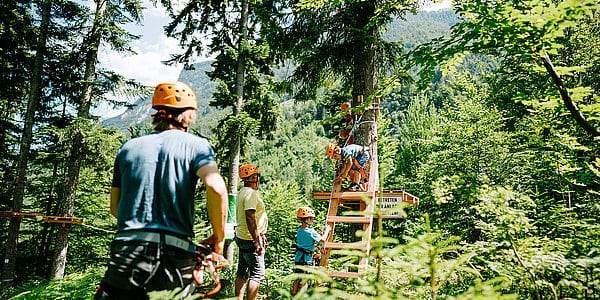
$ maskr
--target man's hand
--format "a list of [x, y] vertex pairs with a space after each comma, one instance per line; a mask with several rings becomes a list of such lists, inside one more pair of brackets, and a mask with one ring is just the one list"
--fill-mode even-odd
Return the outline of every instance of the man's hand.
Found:
[[200, 243], [204, 244], [207, 244], [212, 246], [212, 248], [215, 253], [221, 254], [223, 253], [224, 245], [224, 240], [219, 240], [214, 234], [205, 239]]
[[269, 244], [267, 240], [266, 235], [264, 233], [260, 233], [260, 235], [261, 243], [264, 249], [266, 249], [267, 248]]

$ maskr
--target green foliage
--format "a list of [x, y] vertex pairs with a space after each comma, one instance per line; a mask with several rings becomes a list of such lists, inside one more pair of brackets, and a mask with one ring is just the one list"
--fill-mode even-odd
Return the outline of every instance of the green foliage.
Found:
[[296, 218], [296, 210], [298, 207], [308, 205], [307, 200], [303, 198], [296, 184], [288, 183], [281, 184], [273, 182], [261, 189], [268, 188], [262, 195], [264, 201], [267, 208], [269, 220], [269, 230], [267, 233], [267, 239], [269, 243], [268, 251], [265, 256], [265, 263], [269, 265], [273, 265], [281, 267], [287, 264], [290, 268], [293, 264], [293, 256], [295, 252], [296, 238], [296, 231], [299, 225]]
[[[600, 292], [600, 206], [597, 202], [600, 178], [600, 153], [597, 141], [590, 138], [568, 117], [556, 90], [540, 67], [539, 53], [549, 53], [580, 108], [592, 122], [597, 122], [598, 58], [598, 28], [597, 4], [587, 1], [461, 1], [457, 9], [461, 22], [454, 25], [450, 36], [418, 49], [413, 54], [423, 54], [414, 62], [430, 64], [421, 73], [437, 71], [433, 87], [424, 95], [394, 77], [386, 81], [382, 117], [378, 119], [378, 150], [382, 188], [402, 189], [420, 197], [420, 205], [405, 209], [404, 219], [382, 220], [373, 234], [368, 266], [362, 279], [334, 280], [316, 268], [313, 274], [293, 274], [293, 255], [297, 222], [294, 212], [299, 205], [311, 205], [317, 213], [314, 228], [321, 231], [328, 202], [311, 200], [313, 190], [330, 190], [334, 165], [324, 154], [330, 124], [316, 122], [323, 119], [325, 109], [313, 103], [282, 102], [279, 109], [273, 96], [259, 84], [274, 85], [270, 78], [261, 76], [265, 66], [255, 61], [249, 65], [248, 83], [257, 89], [248, 90], [246, 111], [237, 118], [224, 119], [220, 138], [236, 134], [249, 135], [274, 129], [271, 140], [250, 139], [243, 158], [258, 164], [264, 179], [260, 189], [269, 213], [267, 273], [260, 290], [261, 298], [283, 299], [595, 299]], [[103, 129], [86, 122], [73, 122], [66, 117], [51, 119], [38, 127], [24, 206], [25, 211], [54, 211], [56, 196], [64, 189], [64, 165], [69, 149], [67, 141], [76, 132], [84, 132], [86, 158], [81, 172], [74, 214], [87, 220], [85, 226], [73, 226], [68, 255], [67, 278], [51, 282], [35, 275], [47, 275], [52, 242], [57, 227], [43, 223], [40, 219], [23, 219], [19, 241], [18, 286], [0, 291], [0, 298], [18, 299], [91, 298], [105, 268], [114, 221], [107, 208], [113, 155], [125, 136], [111, 129]], [[1, 92], [0, 103], [9, 124], [1, 126], [4, 145], [2, 205], [8, 207], [5, 195], [10, 194], [11, 173], [17, 141], [19, 108], [26, 93], [26, 83], [18, 83]], [[348, 54], [347, 40], [317, 48], [312, 41], [325, 38], [316, 34], [296, 45], [310, 52], [296, 53], [310, 65], [298, 70], [314, 77], [308, 83], [328, 83], [338, 80], [327, 68], [348, 73], [344, 58], [310, 59], [324, 55]], [[408, 47], [445, 33], [445, 25], [456, 21], [449, 11], [438, 16], [448, 21], [426, 27], [419, 16], [408, 16], [416, 25], [392, 23], [405, 32], [389, 32], [385, 39], [404, 42]], [[329, 29], [341, 23], [326, 15], [334, 5], [357, 5], [360, 1], [321, 3], [323, 7], [307, 12], [309, 25], [296, 30], [313, 35], [324, 20]], [[367, 255], [359, 251], [334, 251], [330, 267], [355, 269], [356, 260]], [[225, 76], [219, 91], [225, 107], [234, 103], [233, 69], [223, 68], [219, 74]], [[209, 234], [204, 202], [198, 201], [196, 223], [197, 242]], [[206, 113], [193, 132], [211, 137], [210, 129], [222, 115]], [[294, 297], [290, 296], [291, 281], [302, 277], [318, 284]], [[19, 65], [4, 64], [2, 71], [29, 70], [21, 53], [2, 53]], [[271, 54], [269, 46], [245, 44], [244, 51], [267, 62]], [[334, 117], [340, 100], [349, 97], [349, 90], [327, 91]], [[3, 24], [26, 22], [27, 11], [4, 2], [8, 11], [19, 11], [19, 18], [3, 18]], [[361, 29], [383, 24], [387, 14], [407, 7], [400, 6], [381, 12]], [[152, 293], [154, 298], [177, 298], [179, 290]], [[354, 9], [336, 11], [338, 18], [355, 18]], [[221, 48], [231, 52], [222, 61], [229, 63], [240, 54], [231, 48]], [[5, 39], [24, 46], [31, 42], [22, 36]], [[234, 268], [228, 268], [221, 277], [232, 283]], [[233, 297], [230, 284], [219, 297]], [[229, 145], [221, 143], [216, 149], [224, 154]], [[257, 122], [279, 125], [275, 128], [257, 126]], [[465, 50], [493, 55], [476, 57]], [[349, 235], [341, 225], [335, 234]], [[437, 70], [441, 58], [449, 59]], [[131, 130], [132, 137], [145, 131]], [[263, 120], [257, 112], [268, 112]], [[310, 89], [299, 91], [310, 96]]]
[[303, 196], [307, 198], [312, 197], [312, 190], [327, 190], [331, 188], [331, 183], [325, 182], [325, 178], [333, 178], [333, 166], [331, 161], [326, 158], [324, 150], [328, 140], [324, 135], [323, 127], [313, 120], [319, 109], [312, 103], [297, 104], [290, 101], [282, 104], [282, 115], [285, 119], [279, 121], [283, 124], [275, 131], [272, 140], [255, 140], [245, 149], [247, 160], [256, 164], [260, 170], [263, 184], [267, 184], [272, 181], [277, 181], [297, 184]]
[[41, 278], [37, 278], [24, 283], [18, 288], [10, 291], [6, 293], [7, 299], [15, 300], [20, 299], [92, 299], [98, 284], [103, 275], [103, 270], [94, 269], [91, 271], [66, 275], [62, 280], [53, 280], [49, 281]]
[[[422, 83], [429, 83], [438, 65], [442, 62], [467, 53], [482, 53], [496, 55], [501, 61], [506, 60], [508, 70], [515, 66], [556, 77], [568, 77], [576, 74], [580, 78], [589, 77], [580, 71], [585, 69], [585, 63], [571, 58], [562, 60], [565, 47], [565, 37], [577, 44], [577, 39], [569, 36], [574, 32], [578, 34], [590, 34], [576, 28], [580, 26], [597, 33], [597, 27], [587, 25], [599, 8], [597, 1], [585, 1], [567, 0], [552, 2], [536, 0], [520, 2], [508, 1], [496, 1], [490, 4], [486, 1], [475, 0], [462, 2], [454, 7], [462, 21], [453, 26], [450, 37], [437, 39], [427, 44], [419, 46], [411, 55], [411, 62], [423, 66], [419, 71]], [[597, 105], [587, 84], [591, 84], [589, 80], [568, 80], [569, 86], [564, 86], [554, 78], [551, 86], [547, 87], [540, 98], [530, 97], [531, 103], [552, 104], [562, 100], [573, 119], [591, 135], [597, 135], [598, 122], [592, 121], [598, 113], [596, 109]], [[557, 57], [562, 64], [555, 67], [550, 57]], [[587, 111], [591, 118], [580, 115], [582, 111]], [[593, 52], [597, 52], [597, 47], [586, 45]], [[569, 52], [580, 50], [571, 48]], [[579, 103], [574, 105], [570, 101], [575, 101]]]
[[384, 118], [379, 118], [378, 121], [378, 145], [377, 143], [379, 174], [380, 180], [384, 183], [383, 186], [385, 186], [385, 182], [391, 177], [395, 168], [397, 152], [399, 141], [391, 136], [389, 129], [391, 121]]
[[[569, 259], [569, 247], [577, 238], [550, 239], [536, 234], [533, 220], [530, 216], [534, 215], [533, 201], [527, 197], [503, 188], [493, 188], [483, 187], [480, 191], [481, 202], [475, 207], [478, 213], [477, 227], [482, 231], [482, 240], [472, 244], [466, 244], [464, 247], [479, 254], [472, 261], [483, 277], [500, 276], [513, 279], [511, 284], [505, 287], [505, 291], [517, 293], [527, 298], [554, 298], [558, 296], [578, 298], [595, 289], [590, 283], [599, 281], [598, 275], [580, 277], [591, 270], [598, 269], [598, 253], [587, 253], [581, 258]], [[581, 233], [586, 236], [593, 237], [588, 233]], [[591, 227], [582, 231], [595, 230]]]
[[[419, 2], [411, 0], [400, 0], [398, 1], [307, 1], [293, 2], [291, 10], [281, 13], [276, 23], [281, 28], [270, 36], [272, 48], [284, 58], [293, 60], [296, 66], [291, 75], [285, 80], [283, 87], [296, 99], [301, 101], [315, 99], [321, 88], [330, 88], [335, 85], [355, 96], [364, 94], [363, 85], [367, 77], [397, 69], [401, 70], [396, 59], [403, 49], [400, 43], [383, 39], [380, 34], [395, 17], [401, 17], [417, 8]], [[365, 69], [369, 75], [364, 76]]]

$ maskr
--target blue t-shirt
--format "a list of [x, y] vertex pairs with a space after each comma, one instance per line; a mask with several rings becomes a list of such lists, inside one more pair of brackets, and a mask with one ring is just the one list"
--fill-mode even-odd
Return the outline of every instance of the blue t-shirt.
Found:
[[[300, 227], [297, 231], [297, 247], [313, 252], [317, 243], [322, 239], [321, 235], [313, 229], [309, 227], [304, 228]], [[312, 263], [313, 259], [311, 254], [306, 254], [301, 251], [297, 250], [295, 256], [295, 263], [299, 263], [308, 264]]]
[[121, 189], [118, 211], [117, 228], [119, 232], [123, 231], [141, 229], [157, 230], [193, 238], [194, 204], [194, 195], [198, 179], [196, 171], [208, 163], [214, 163], [214, 153], [210, 144], [206, 139], [178, 130], [168, 130], [160, 132], [155, 132], [141, 137], [135, 138], [123, 144], [116, 155], [112, 185]]
[[[357, 159], [358, 164], [363, 168], [369, 159], [369, 155], [368, 148], [355, 144], [351, 144], [346, 146], [341, 149], [341, 155], [344, 161], [349, 157]], [[353, 164], [351, 169], [358, 170], [358, 168]]]
[[349, 157], [356, 158], [360, 156], [362, 154], [364, 154], [363, 149], [364, 147], [360, 145], [355, 144], [351, 144], [346, 146], [341, 149], [341, 157], [345, 159]]

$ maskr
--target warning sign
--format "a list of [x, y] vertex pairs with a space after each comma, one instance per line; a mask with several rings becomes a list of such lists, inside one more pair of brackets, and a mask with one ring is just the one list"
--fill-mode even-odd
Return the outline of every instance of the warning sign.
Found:
[[403, 203], [414, 205], [418, 204], [418, 198], [410, 194], [403, 191], [399, 191], [397, 192], [384, 192], [381, 198], [377, 198], [378, 202], [377, 207], [381, 210], [383, 218], [402, 218], [402, 209], [400, 204]]

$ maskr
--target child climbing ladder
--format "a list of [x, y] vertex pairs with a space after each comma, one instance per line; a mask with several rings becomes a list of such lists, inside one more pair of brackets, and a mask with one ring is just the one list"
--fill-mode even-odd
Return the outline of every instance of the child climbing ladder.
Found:
[[[320, 234], [311, 227], [315, 216], [314, 210], [309, 207], [300, 207], [297, 211], [297, 217], [301, 224], [297, 232], [297, 241], [295, 259], [295, 265], [310, 266], [314, 266], [315, 246], [319, 243], [325, 241], [329, 233], [330, 229], [328, 225], [325, 227], [323, 235]], [[300, 278], [293, 281], [292, 295], [296, 295], [301, 287], [304, 288], [307, 282], [303, 282]], [[305, 271], [299, 268], [295, 268], [294, 273], [305, 273]]]

